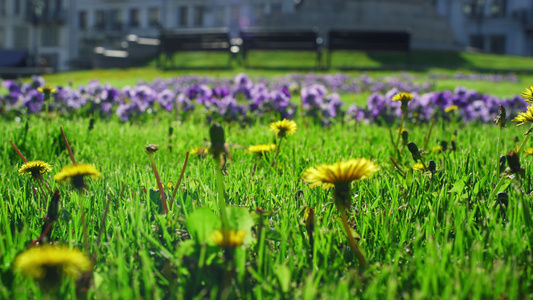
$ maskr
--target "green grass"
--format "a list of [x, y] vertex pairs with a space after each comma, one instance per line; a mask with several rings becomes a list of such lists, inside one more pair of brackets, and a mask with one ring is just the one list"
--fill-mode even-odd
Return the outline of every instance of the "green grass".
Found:
[[[242, 149], [233, 149], [224, 180], [227, 206], [243, 208], [255, 215], [249, 245], [236, 251], [234, 280], [230, 289], [229, 298], [381, 299], [386, 298], [505, 298], [514, 299], [531, 297], [531, 249], [533, 229], [526, 213], [532, 208], [529, 194], [532, 190], [530, 157], [521, 156], [525, 174], [504, 185], [510, 200], [504, 217], [489, 194], [499, 179], [495, 173], [497, 127], [484, 125], [438, 124], [429, 142], [430, 150], [440, 140], [450, 141], [453, 131], [457, 130], [457, 151], [439, 154], [430, 151], [424, 159], [436, 161], [438, 171], [434, 178], [409, 169], [413, 162], [408, 151], [404, 148], [401, 168], [410, 175], [405, 180], [395, 171], [389, 159], [393, 152], [387, 128], [371, 125], [337, 124], [330, 128], [316, 126], [298, 118], [299, 131], [282, 144], [281, 153], [274, 168], [265, 160], [255, 158]], [[80, 210], [84, 208], [88, 226], [89, 253], [98, 253], [89, 298], [214, 298], [222, 284], [220, 278], [229, 276], [228, 255], [207, 239], [189, 238], [187, 232], [198, 233], [192, 223], [209, 224], [218, 218], [206, 216], [204, 208], [218, 215], [216, 172], [213, 159], [191, 156], [176, 202], [167, 218], [162, 215], [157, 198], [144, 194], [142, 187], [155, 189], [156, 183], [144, 148], [147, 142], [158, 144], [160, 149], [155, 158], [163, 182], [176, 182], [187, 150], [204, 144], [209, 128], [196, 118], [181, 124], [161, 115], [139, 123], [122, 124], [116, 121], [97, 121], [94, 130], [87, 131], [88, 119], [55, 119], [48, 136], [41, 118], [30, 116], [27, 134], [21, 123], [1, 122], [0, 129], [4, 134], [3, 150], [0, 155], [2, 173], [0, 239], [0, 298], [43, 298], [45, 293], [38, 286], [11, 269], [14, 258], [39, 236], [47, 200], [31, 193], [29, 178], [16, 174], [21, 161], [6, 140], [13, 140], [29, 160], [41, 159], [53, 164], [53, 171], [44, 177], [47, 183], [61, 191], [62, 218], [55, 224], [52, 240], [83, 248], [83, 235]], [[333, 204], [333, 192], [319, 188], [311, 189], [299, 178], [306, 168], [354, 157], [372, 158], [382, 169], [373, 177], [354, 184], [349, 220], [361, 237], [360, 243], [369, 262], [369, 268], [361, 272], [347, 244], [341, 227], [335, 220], [339, 216]], [[99, 181], [90, 180], [87, 192], [80, 195], [69, 186], [55, 183], [51, 177], [71, 161], [59, 138], [59, 126], [64, 127], [78, 161], [94, 164], [103, 174]], [[227, 142], [242, 146], [273, 142], [267, 119], [247, 128], [234, 124], [224, 124]], [[518, 145], [526, 128], [510, 126], [504, 130], [502, 153]], [[311, 249], [304, 224], [304, 208], [312, 206], [316, 212], [315, 246]], [[421, 146], [428, 126], [407, 124], [411, 140]], [[74, 297], [77, 290], [73, 281], [65, 281], [55, 294], [63, 298]], [[107, 200], [111, 201], [100, 246], [96, 246]], [[260, 220], [254, 212], [259, 208], [270, 212], [261, 223], [265, 234], [257, 236]], [[169, 124], [175, 128], [170, 151], [167, 133]], [[295, 197], [299, 189], [304, 197]]]

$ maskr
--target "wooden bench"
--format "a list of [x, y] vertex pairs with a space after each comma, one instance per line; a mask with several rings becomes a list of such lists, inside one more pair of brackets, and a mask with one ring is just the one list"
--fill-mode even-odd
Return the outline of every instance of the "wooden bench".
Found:
[[376, 51], [392, 51], [407, 52], [407, 65], [410, 61], [410, 33], [403, 31], [365, 31], [343, 30], [330, 30], [328, 36], [328, 51], [327, 66], [330, 67], [331, 63], [332, 52], [338, 50]]
[[213, 28], [211, 29], [195, 29], [173, 30], [160, 30], [160, 56], [164, 53], [166, 62], [171, 61], [172, 65], [174, 64], [173, 58], [173, 54], [181, 52], [201, 51], [218, 52], [228, 52], [230, 56], [229, 64], [232, 58], [236, 57], [236, 53], [238, 53], [238, 49], [233, 48], [230, 42], [229, 30], [226, 28]]
[[298, 51], [314, 51], [317, 55], [317, 65], [320, 65], [321, 59], [321, 50], [322, 40], [318, 37], [317, 32], [310, 30], [303, 30], [299, 31], [291, 30], [279, 30], [275, 31], [271, 30], [251, 29], [240, 31], [240, 36], [242, 40], [241, 51], [244, 64], [247, 65], [247, 55], [250, 50], [275, 50]]

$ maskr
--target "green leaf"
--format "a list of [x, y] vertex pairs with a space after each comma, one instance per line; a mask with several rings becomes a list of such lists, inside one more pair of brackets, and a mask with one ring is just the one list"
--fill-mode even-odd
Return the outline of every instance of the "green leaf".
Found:
[[247, 232], [247, 234], [244, 239], [244, 243], [247, 244], [252, 241], [251, 229], [255, 224], [254, 219], [250, 213], [246, 208], [238, 207], [234, 207], [228, 208], [226, 210], [230, 228], [236, 230], [243, 230]]
[[206, 243], [211, 244], [212, 242], [210, 236], [215, 229], [220, 229], [221, 225], [221, 222], [218, 216], [215, 215], [210, 209], [206, 208], [200, 208], [189, 215], [185, 223], [187, 229], [190, 235], [197, 243], [201, 244]]
[[283, 293], [287, 293], [289, 290], [291, 280], [290, 273], [290, 269], [285, 265], [276, 265], [274, 269], [274, 271], [276, 275]]
[[451, 190], [450, 188], [449, 194], [450, 193], [455, 193], [461, 195], [463, 192], [470, 178], [471, 174], [470, 174], [463, 177], [455, 183]]

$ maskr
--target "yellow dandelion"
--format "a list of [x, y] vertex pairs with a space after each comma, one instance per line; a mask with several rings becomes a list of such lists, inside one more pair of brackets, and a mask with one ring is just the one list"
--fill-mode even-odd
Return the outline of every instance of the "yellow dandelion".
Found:
[[442, 152], [442, 148], [439, 144], [439, 146], [435, 146], [432, 148], [433, 152], [437, 153], [437, 154]]
[[40, 178], [42, 175], [51, 171], [51, 165], [43, 161], [38, 160], [36, 161], [30, 161], [25, 163], [20, 167], [18, 171], [19, 175], [30, 174], [34, 178]]
[[413, 170], [418, 171], [424, 171], [425, 169], [423, 164], [421, 163], [417, 163], [413, 165], [412, 168]]
[[401, 92], [403, 93], [399, 93], [393, 96], [392, 100], [395, 101], [407, 102], [413, 99], [413, 95], [411, 93]]
[[50, 95], [55, 93], [56, 91], [57, 90], [49, 86], [41, 86], [43, 87], [38, 87], [37, 90], [42, 93], [46, 95]]
[[264, 153], [272, 151], [276, 149], [276, 145], [274, 144], [261, 144], [259, 145], [252, 145], [248, 147], [248, 152], [258, 154], [264, 154]]
[[207, 147], [196, 147], [189, 151], [190, 154], [207, 155], [209, 152], [209, 148]]
[[223, 248], [229, 248], [234, 249], [242, 245], [247, 232], [243, 230], [223, 229], [221, 230], [215, 230], [211, 235], [211, 239], [219, 246]]
[[70, 165], [63, 167], [59, 173], [55, 174], [54, 178], [56, 181], [63, 182], [71, 179], [73, 186], [78, 189], [81, 189], [85, 187], [84, 177], [89, 176], [94, 179], [98, 179], [102, 174], [92, 165], [83, 163], [82, 164]]
[[528, 106], [526, 112], [518, 113], [517, 117], [516, 117], [511, 121], [516, 122], [517, 122], [516, 126], [520, 126], [525, 124], [532, 123], [533, 121], [533, 106]]
[[26, 276], [37, 280], [48, 285], [55, 285], [59, 284], [63, 275], [66, 275], [77, 279], [81, 274], [92, 271], [92, 264], [89, 258], [80, 251], [76, 249], [72, 249], [62, 246], [41, 246], [31, 248], [23, 252], [17, 256], [13, 265], [14, 269]]
[[533, 148], [526, 148], [525, 150], [524, 148], [524, 153], [528, 155], [533, 155]]
[[283, 120], [275, 122], [270, 124], [270, 130], [274, 132], [275, 133], [277, 137], [282, 138], [288, 135], [292, 135], [296, 132], [298, 128], [296, 123], [292, 120], [283, 119]]
[[522, 98], [526, 99], [525, 100], [525, 102], [533, 102], [533, 86], [528, 86], [525, 91], [521, 93]]
[[340, 185], [345, 185], [350, 183], [353, 181], [364, 179], [370, 176], [379, 170], [379, 167], [371, 161], [364, 158], [358, 158], [356, 159], [351, 159], [347, 161], [337, 162], [331, 165], [323, 164], [315, 168], [309, 168], [303, 173], [302, 178], [305, 182], [310, 183], [311, 188], [322, 186], [323, 190]]
[[456, 105], [452, 105], [450, 106], [445, 108], [444, 110], [446, 113], [457, 110], [458, 108], [458, 106]]

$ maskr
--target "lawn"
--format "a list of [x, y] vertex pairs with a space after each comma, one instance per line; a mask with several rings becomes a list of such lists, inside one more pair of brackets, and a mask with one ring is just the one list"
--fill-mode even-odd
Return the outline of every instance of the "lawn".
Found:
[[[303, 84], [292, 92], [289, 105], [295, 112], [267, 106], [235, 116], [210, 108], [225, 102], [226, 96], [207, 105], [195, 93], [207, 93], [186, 82], [180, 88], [196, 102], [196, 110], [185, 110], [183, 104], [166, 112], [163, 101], [148, 104], [144, 111], [121, 121], [117, 106], [134, 104], [135, 98], [113, 102], [113, 111], [106, 110], [100, 98], [87, 91], [89, 104], [77, 110], [55, 99], [46, 114], [44, 105], [36, 113], [28, 113], [29, 108], [15, 106], [3, 112], [0, 130], [5, 134], [1, 162], [0, 211], [0, 298], [13, 299], [85, 298], [94, 299], [215, 299], [220, 298], [273, 299], [374, 299], [393, 298], [440, 299], [489, 298], [515, 299], [532, 297], [532, 254], [533, 240], [531, 156], [522, 150], [532, 147], [528, 129], [533, 121], [531, 113], [523, 115], [524, 127], [510, 121], [525, 110], [523, 102], [504, 102], [492, 96], [509, 98], [522, 93], [531, 80], [531, 75], [516, 73], [517, 80], [453, 79], [458, 67], [483, 67], [485, 55], [459, 54], [467, 62], [444, 69], [438, 64], [426, 71], [406, 71], [416, 85], [431, 82], [430, 90], [417, 93], [406, 109], [383, 94], [377, 116], [367, 104], [377, 106], [376, 98], [368, 90], [339, 92], [340, 100], [363, 107], [365, 117], [356, 121], [344, 108], [332, 115], [312, 102], [306, 92], [331, 105], [332, 80], [326, 82], [327, 93], [322, 100], [319, 88], [306, 90]], [[271, 69], [185, 70], [160, 71], [150, 65], [128, 70], [99, 70], [46, 75], [46, 83], [57, 87], [71, 80], [75, 88], [95, 78], [119, 88], [144, 81], [192, 74], [210, 76], [206, 86], [221, 81], [235, 94], [237, 108], [247, 99], [234, 80], [236, 73], [246, 72], [253, 81], [246, 91], [256, 91], [260, 77], [269, 80], [268, 91], [275, 92], [291, 71], [306, 75], [308, 71]], [[9, 141], [30, 161], [41, 160], [52, 165], [43, 175], [18, 173], [24, 161]], [[496, 74], [519, 61], [525, 69], [533, 60], [526, 58], [488, 56]], [[62, 182], [61, 177], [72, 162], [91, 164], [80, 188], [80, 177]], [[298, 127], [278, 136], [268, 127], [286, 112]], [[388, 70], [365, 71], [377, 83], [406, 75]], [[69, 254], [51, 259], [30, 252], [44, 248], [49, 243]], [[494, 124], [500, 102], [508, 110], [506, 128]], [[473, 102], [465, 104], [459, 85], [478, 91]], [[315, 172], [324, 182], [335, 182], [335, 187], [323, 189], [308, 174]], [[360, 167], [319, 171], [337, 162], [351, 163]], [[250, 145], [273, 144], [264, 153], [252, 153]], [[425, 95], [441, 95], [424, 107], [420, 106]], [[319, 80], [340, 70], [315, 71]], [[361, 71], [349, 70], [345, 78], [360, 78]], [[481, 75], [478, 71], [464, 70], [461, 74]], [[398, 134], [400, 127], [408, 131], [408, 136]], [[32, 257], [24, 266], [20, 257]], [[432, 60], [419, 58], [420, 66]], [[479, 106], [485, 102], [494, 102], [491, 107]], [[159, 145], [155, 154], [150, 144]], [[63, 269], [55, 267], [66, 260]], [[259, 52], [255, 60], [264, 61]], [[56, 189], [60, 196], [50, 197]], [[500, 165], [502, 154], [507, 163]]]

